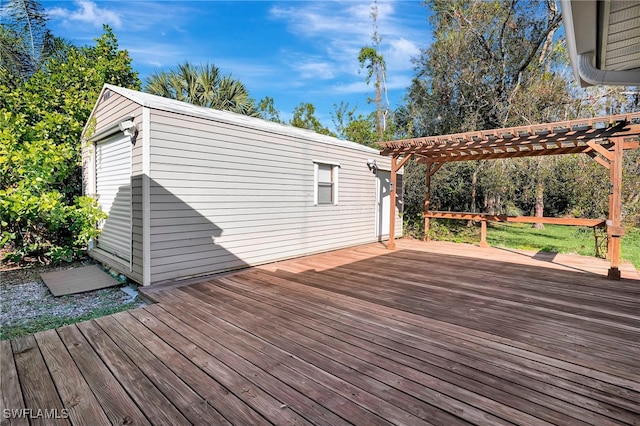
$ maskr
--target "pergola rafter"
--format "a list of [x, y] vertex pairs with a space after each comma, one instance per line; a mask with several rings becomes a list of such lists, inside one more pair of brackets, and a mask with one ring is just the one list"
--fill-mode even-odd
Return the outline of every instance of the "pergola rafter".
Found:
[[[612, 190], [609, 199], [609, 217], [606, 222], [611, 263], [609, 278], [619, 278], [619, 249], [620, 239], [624, 232], [621, 225], [621, 191], [623, 150], [640, 148], [640, 112], [576, 120], [443, 135], [382, 142], [381, 154], [392, 157], [391, 188], [392, 199], [396, 199], [395, 178], [397, 172], [411, 156], [427, 166], [425, 212], [425, 234], [428, 230], [430, 217], [445, 217], [456, 214], [444, 212], [431, 212], [430, 207], [430, 179], [443, 164], [450, 162], [515, 158], [585, 153], [609, 170]], [[483, 222], [483, 240], [486, 244], [486, 220], [499, 220], [536, 223], [540, 218], [523, 216], [506, 220], [503, 216], [475, 214]], [[395, 248], [394, 233], [395, 203], [391, 202], [390, 249]], [[563, 219], [566, 224], [580, 224], [580, 220]]]

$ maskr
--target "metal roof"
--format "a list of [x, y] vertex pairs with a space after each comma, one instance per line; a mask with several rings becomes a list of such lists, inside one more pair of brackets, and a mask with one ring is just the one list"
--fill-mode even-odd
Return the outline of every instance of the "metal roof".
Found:
[[171, 112], [184, 115], [238, 125], [250, 129], [258, 129], [276, 134], [309, 139], [327, 144], [366, 152], [374, 155], [378, 155], [378, 150], [354, 142], [342, 140], [329, 136], [319, 134], [310, 130], [290, 126], [232, 112], [213, 109], [195, 105], [180, 101], [117, 86], [105, 84], [98, 99], [102, 98], [104, 93], [109, 90], [123, 96], [144, 107]]

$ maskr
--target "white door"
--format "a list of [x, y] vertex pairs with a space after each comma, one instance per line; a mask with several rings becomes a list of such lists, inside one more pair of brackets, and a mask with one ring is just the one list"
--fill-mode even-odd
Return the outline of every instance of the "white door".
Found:
[[390, 177], [391, 173], [387, 171], [378, 170], [377, 175], [377, 206], [376, 235], [379, 240], [389, 235], [390, 217], [390, 205], [391, 201], [390, 192]]
[[125, 261], [130, 265], [131, 257], [132, 231], [131, 208], [131, 147], [130, 138], [120, 133], [97, 143], [96, 148], [96, 193], [99, 205], [108, 215], [107, 219], [100, 223], [101, 233], [98, 238], [97, 247]]

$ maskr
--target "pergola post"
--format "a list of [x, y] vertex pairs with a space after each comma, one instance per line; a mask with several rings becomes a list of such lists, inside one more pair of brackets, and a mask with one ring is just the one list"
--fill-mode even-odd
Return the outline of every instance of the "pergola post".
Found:
[[429, 241], [430, 218], [426, 215], [430, 210], [430, 194], [431, 178], [442, 166], [445, 162], [427, 162], [426, 165], [426, 187], [424, 207], [424, 240]]
[[396, 195], [396, 188], [397, 178], [396, 176], [398, 168], [398, 156], [392, 156], [391, 160], [390, 193], [390, 210], [389, 227], [390, 225], [389, 234], [389, 241], [386, 249], [393, 250], [396, 248], [395, 241], [395, 217]]
[[[424, 214], [428, 213], [430, 209], [430, 190], [431, 178], [432, 174], [431, 169], [432, 163], [426, 163], [426, 187], [424, 207]], [[429, 235], [430, 225], [430, 218], [425, 216], [424, 219], [424, 241], [429, 241], [430, 239]]]
[[614, 280], [620, 280], [621, 276], [619, 268], [620, 254], [620, 241], [624, 233], [621, 221], [622, 179], [623, 157], [623, 145], [624, 141], [620, 138], [614, 138], [614, 153], [610, 166], [610, 184], [609, 207], [609, 217], [607, 223], [608, 249], [608, 256], [610, 260], [610, 267], [608, 271], [608, 278]]
[[487, 220], [483, 217], [481, 220], [481, 239], [479, 245], [481, 247], [489, 247], [489, 245], [487, 241]]

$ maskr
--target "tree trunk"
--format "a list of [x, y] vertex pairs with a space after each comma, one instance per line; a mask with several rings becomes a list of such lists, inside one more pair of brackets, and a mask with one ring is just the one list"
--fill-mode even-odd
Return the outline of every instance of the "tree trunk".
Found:
[[[541, 179], [537, 182], [536, 189], [535, 212], [535, 217], [544, 217], [544, 185]], [[536, 229], [543, 229], [544, 227], [543, 223], [534, 223], [533, 227]]]

